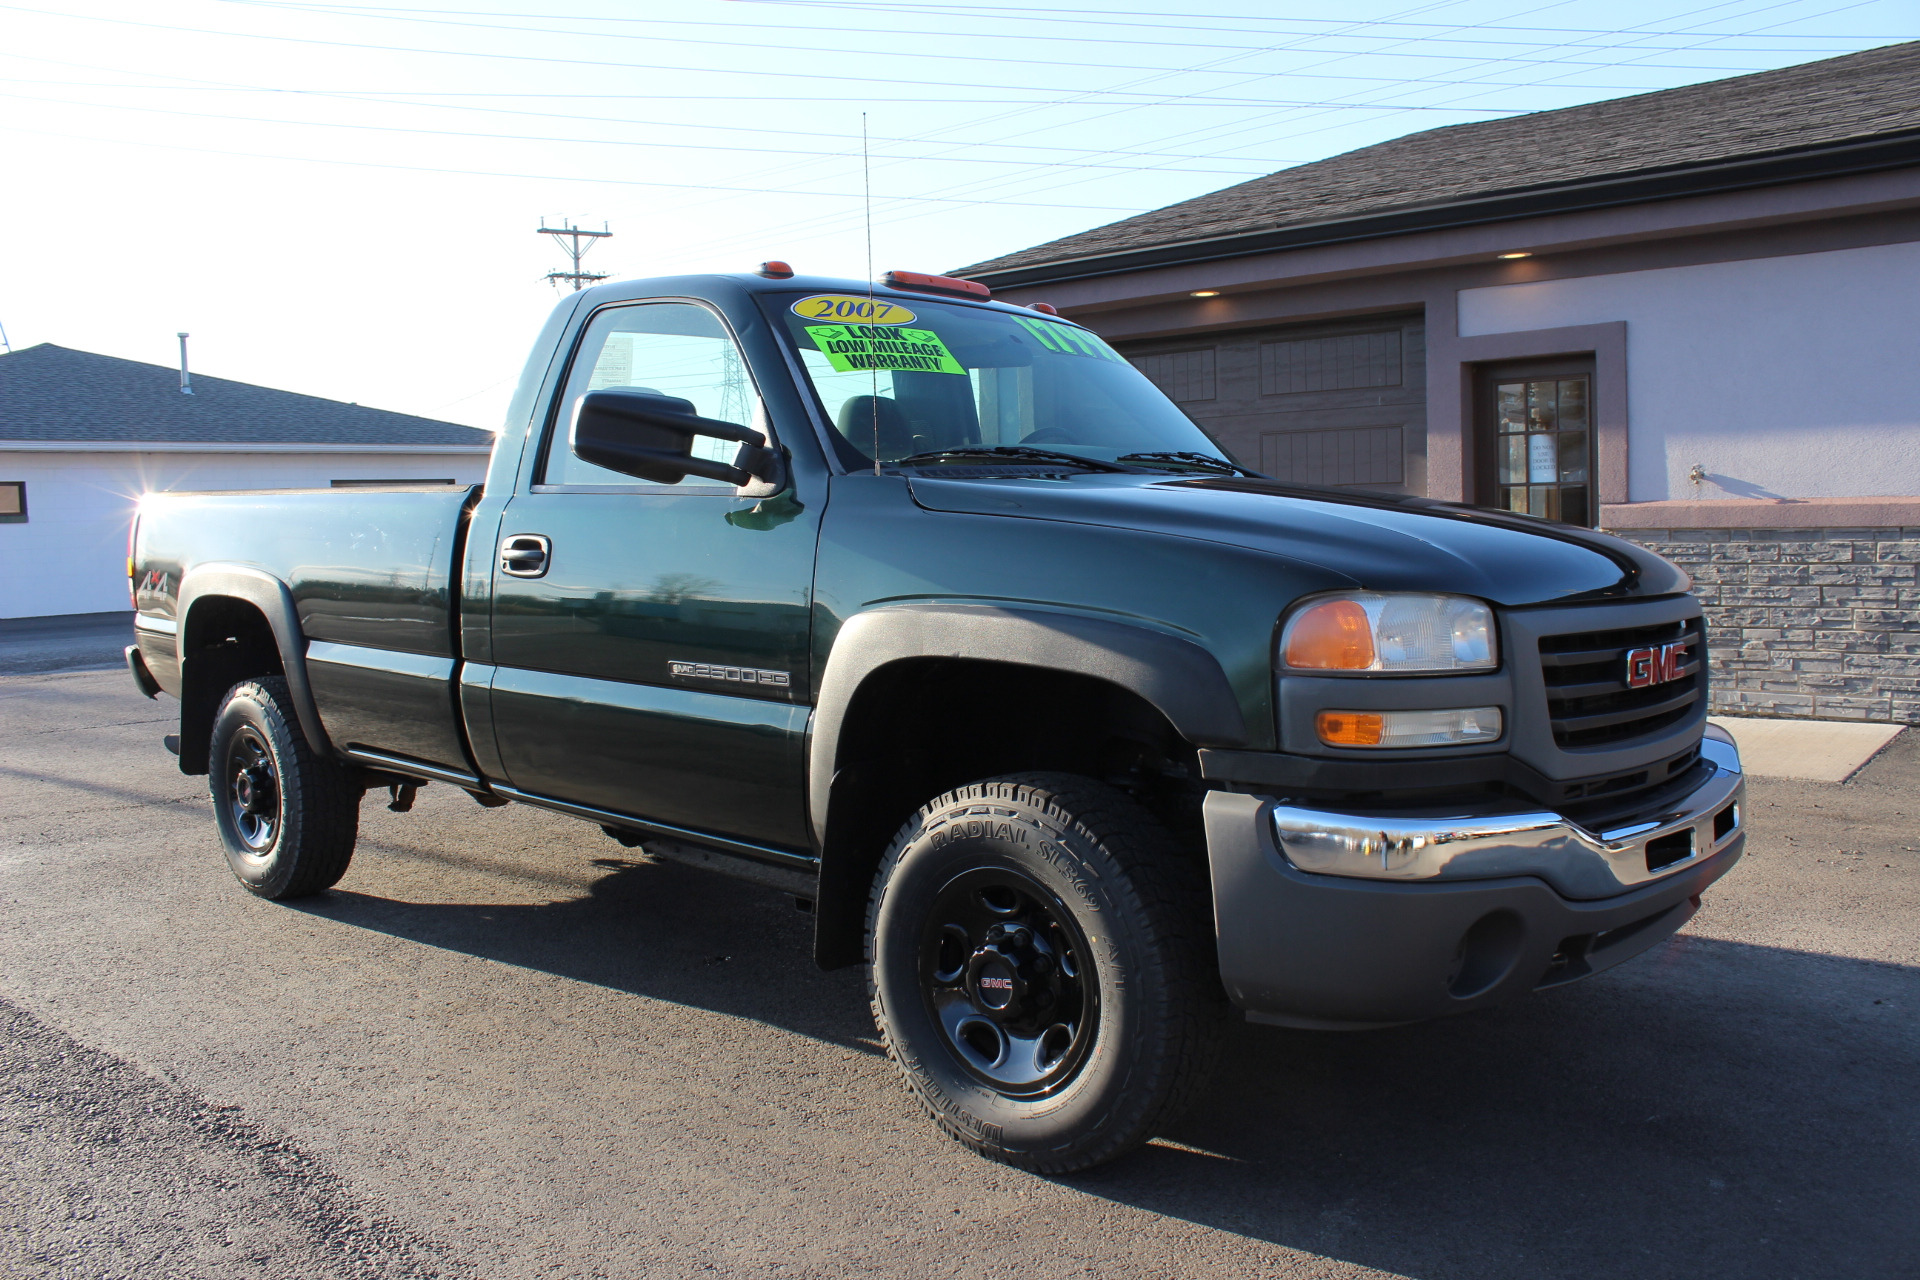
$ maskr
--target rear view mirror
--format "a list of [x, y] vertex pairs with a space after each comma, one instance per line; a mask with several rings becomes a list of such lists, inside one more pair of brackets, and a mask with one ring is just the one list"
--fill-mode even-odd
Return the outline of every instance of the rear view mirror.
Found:
[[[756, 481], [773, 482], [781, 478], [781, 459], [762, 434], [747, 427], [700, 417], [690, 402], [677, 397], [633, 391], [602, 390], [585, 394], [576, 410], [573, 434], [574, 453], [588, 463], [655, 483], [676, 484], [691, 475], [744, 487]], [[735, 441], [743, 445], [733, 465], [691, 456], [695, 436]]]

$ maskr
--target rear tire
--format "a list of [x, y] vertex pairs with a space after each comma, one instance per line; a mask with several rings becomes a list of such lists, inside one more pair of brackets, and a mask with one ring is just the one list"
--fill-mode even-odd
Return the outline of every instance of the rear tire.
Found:
[[209, 780], [216, 821], [231, 869], [247, 890], [267, 899], [282, 900], [319, 892], [336, 884], [348, 869], [356, 840], [361, 789], [353, 772], [315, 753], [301, 732], [284, 677], [260, 677], [232, 687], [215, 718], [209, 751]]
[[944, 1131], [982, 1155], [1040, 1173], [1069, 1173], [1111, 1160], [1162, 1130], [1198, 1094], [1217, 1056], [1228, 1007], [1217, 974], [1209, 897], [1201, 867], [1146, 810], [1117, 789], [1074, 775], [1030, 772], [969, 784], [932, 801], [900, 830], [882, 861], [869, 911], [870, 996], [884, 1042], [910, 1088]]

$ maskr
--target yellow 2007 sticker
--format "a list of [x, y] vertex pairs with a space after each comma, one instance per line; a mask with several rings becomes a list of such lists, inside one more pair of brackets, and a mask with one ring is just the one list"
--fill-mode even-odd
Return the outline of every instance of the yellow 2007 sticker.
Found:
[[966, 371], [935, 332], [927, 330], [903, 329], [861, 324], [811, 325], [804, 327], [818, 350], [825, 354], [833, 369], [839, 372], [862, 370], [897, 370], [965, 375]]
[[822, 294], [801, 299], [793, 304], [791, 310], [796, 314], [810, 321], [889, 325], [911, 324], [918, 317], [911, 309], [890, 301], [856, 295]]

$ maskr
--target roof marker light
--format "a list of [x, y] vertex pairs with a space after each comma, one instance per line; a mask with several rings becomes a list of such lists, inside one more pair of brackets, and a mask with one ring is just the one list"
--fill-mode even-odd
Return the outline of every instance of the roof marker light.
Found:
[[1524, 259], [1533, 256], [1530, 251], [1513, 251], [1499, 254], [1498, 258], [1502, 260], [1511, 260]]
[[888, 270], [881, 282], [891, 288], [914, 291], [954, 294], [986, 300], [992, 296], [988, 286], [978, 282], [954, 277], [899, 270]]
[[1037, 302], [1028, 304], [1029, 308], [1038, 312], [1049, 315], [1056, 316], [1060, 314], [1057, 308], [1050, 304], [1043, 302]]
[[1191, 292], [1190, 296], [1198, 298], [1207, 298], [1219, 296], [1220, 291], [1216, 290], [1198, 290]]
[[769, 279], [790, 279], [795, 274], [792, 267], [787, 262], [776, 260], [762, 262], [756, 274]]

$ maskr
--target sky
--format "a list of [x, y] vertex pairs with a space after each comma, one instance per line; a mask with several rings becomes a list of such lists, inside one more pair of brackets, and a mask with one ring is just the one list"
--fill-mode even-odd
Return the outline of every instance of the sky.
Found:
[[741, 271], [778, 257], [804, 272], [860, 278], [892, 268], [940, 272], [1405, 133], [1711, 80], [1920, 37], [1920, 0], [1739, 0], [1718, 4], [1625, 0], [1243, 3], [1233, 0], [1065, 0], [1047, 7], [820, 0], [419, 0], [407, 7], [252, 0], [0, 2], [0, 131], [9, 199], [0, 202], [0, 323], [13, 350], [43, 342], [171, 366], [187, 330], [195, 372], [495, 429], [532, 336], [559, 296], [545, 274], [568, 266], [541, 223], [607, 229], [584, 265], [622, 279], [687, 271]]

